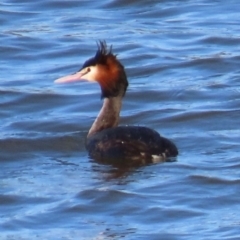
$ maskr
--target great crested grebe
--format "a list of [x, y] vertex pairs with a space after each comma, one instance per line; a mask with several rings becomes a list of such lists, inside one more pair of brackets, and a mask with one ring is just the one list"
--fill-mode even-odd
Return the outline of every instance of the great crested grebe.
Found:
[[123, 66], [112, 52], [112, 47], [108, 50], [105, 42], [100, 41], [98, 45], [98, 49], [95, 56], [86, 61], [78, 72], [72, 75], [65, 76], [55, 80], [55, 83], [66, 83], [81, 80], [87, 80], [91, 82], [98, 82], [101, 88], [103, 101], [103, 105], [96, 119], [90, 129], [87, 136], [86, 143], [86, 147], [90, 155], [93, 159], [105, 161], [109, 160], [114, 162], [129, 161], [143, 163], [147, 163], [164, 161], [171, 157], [176, 157], [178, 154], [177, 146], [169, 140], [159, 135], [156, 131], [146, 127], [138, 126], [118, 126], [120, 110], [121, 110], [122, 101], [128, 86], [128, 80]]

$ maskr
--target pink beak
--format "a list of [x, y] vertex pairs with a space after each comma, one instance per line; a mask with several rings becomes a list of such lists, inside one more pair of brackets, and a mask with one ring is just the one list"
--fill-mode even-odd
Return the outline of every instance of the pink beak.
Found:
[[54, 83], [64, 83], [73, 82], [81, 80], [81, 78], [84, 74], [84, 73], [80, 71], [81, 72], [74, 73], [76, 74], [69, 75], [59, 78], [54, 81]]

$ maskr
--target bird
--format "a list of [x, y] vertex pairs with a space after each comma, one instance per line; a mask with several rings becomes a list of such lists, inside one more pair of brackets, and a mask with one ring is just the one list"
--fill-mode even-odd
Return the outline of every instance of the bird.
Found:
[[168, 161], [170, 159], [175, 159], [178, 154], [178, 150], [175, 144], [170, 140], [162, 136], [156, 131], [150, 128], [143, 126], [119, 126], [120, 113], [123, 99], [128, 87], [128, 81], [124, 66], [121, 63], [117, 57], [113, 52], [112, 47], [108, 47], [105, 41], [99, 41], [97, 44], [97, 50], [95, 56], [87, 60], [77, 72], [73, 74], [58, 78], [54, 83], [67, 83], [85, 80], [91, 82], [96, 82], [100, 85], [101, 91], [101, 97], [103, 100], [103, 104], [99, 113], [92, 125], [86, 137], [85, 145], [90, 158], [107, 163], [116, 163], [120, 164], [127, 163], [130, 165], [138, 165]]

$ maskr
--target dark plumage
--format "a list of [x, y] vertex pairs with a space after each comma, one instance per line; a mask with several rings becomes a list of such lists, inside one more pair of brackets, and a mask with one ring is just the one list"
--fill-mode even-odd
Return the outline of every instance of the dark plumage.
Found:
[[175, 145], [169, 140], [165, 138], [160, 136], [159, 133], [149, 128], [137, 126], [118, 126], [120, 127], [110, 128], [106, 129], [88, 138], [86, 142], [86, 147], [91, 157], [97, 159], [101, 161], [113, 161], [115, 162], [124, 159], [138, 163], [150, 163], [154, 161], [153, 158], [157, 161], [162, 161], [170, 157], [177, 156], [178, 151]]

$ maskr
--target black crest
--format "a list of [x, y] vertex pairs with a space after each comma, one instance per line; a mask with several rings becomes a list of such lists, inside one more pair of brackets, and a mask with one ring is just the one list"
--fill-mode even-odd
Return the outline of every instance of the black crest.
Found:
[[112, 44], [109, 49], [108, 51], [107, 45], [105, 41], [100, 41], [97, 43], [98, 49], [96, 53], [95, 58], [99, 60], [100, 63], [102, 59], [103, 62], [106, 58], [107, 57], [111, 55], [113, 55], [112, 52]]
[[89, 66], [95, 66], [97, 64], [105, 64], [108, 56], [112, 55], [113, 57], [112, 50], [112, 46], [108, 49], [105, 41], [100, 41], [97, 43], [98, 49], [95, 56], [92, 58], [91, 58], [84, 63], [82, 67], [82, 69]]

